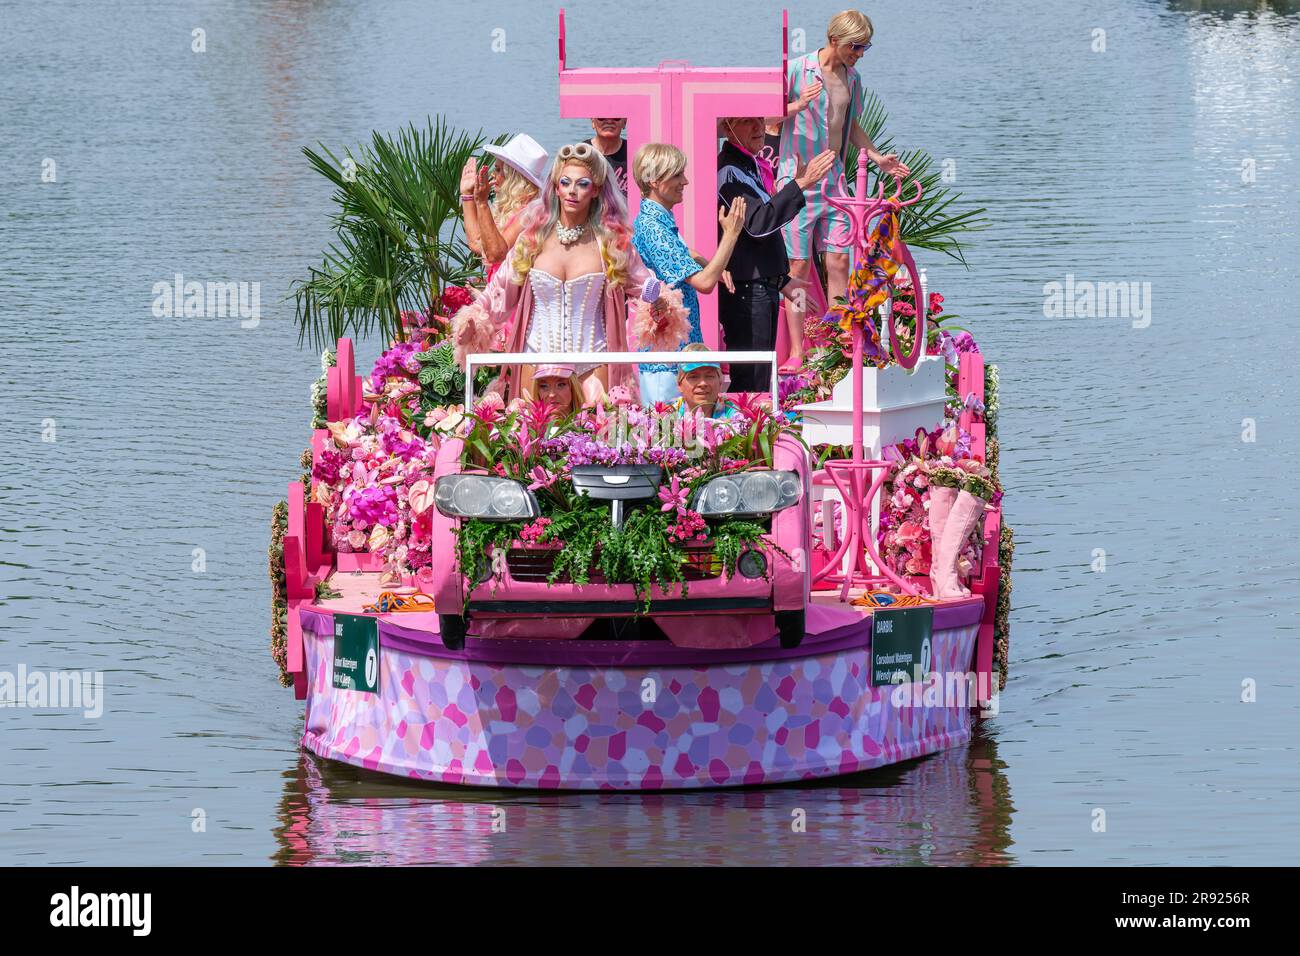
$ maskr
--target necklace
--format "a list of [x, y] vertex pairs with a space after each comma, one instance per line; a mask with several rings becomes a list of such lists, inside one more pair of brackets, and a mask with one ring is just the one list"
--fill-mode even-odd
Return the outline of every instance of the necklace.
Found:
[[578, 241], [585, 229], [585, 224], [580, 224], [571, 228], [557, 222], [555, 229], [557, 236], [562, 244], [567, 247]]

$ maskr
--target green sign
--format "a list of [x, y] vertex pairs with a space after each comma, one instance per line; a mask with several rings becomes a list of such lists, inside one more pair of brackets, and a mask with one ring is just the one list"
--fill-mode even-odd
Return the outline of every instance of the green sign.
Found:
[[895, 609], [878, 609], [873, 612], [872, 629], [870, 687], [880, 687], [895, 683], [907, 683], [917, 680], [924, 681], [931, 670], [932, 646], [933, 607], [923, 606]]
[[379, 674], [379, 646], [377, 632], [377, 618], [337, 613], [334, 616], [333, 683], [334, 689], [348, 689], [371, 693], [378, 692]]

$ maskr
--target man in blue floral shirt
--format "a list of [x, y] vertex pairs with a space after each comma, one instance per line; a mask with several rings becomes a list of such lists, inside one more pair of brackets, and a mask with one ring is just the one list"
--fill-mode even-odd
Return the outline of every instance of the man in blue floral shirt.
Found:
[[[689, 309], [691, 329], [688, 342], [703, 342], [698, 294], [712, 292], [723, 274], [744, 225], [744, 199], [732, 203], [730, 210], [719, 214], [723, 232], [717, 251], [710, 261], [692, 253], [682, 238], [671, 210], [681, 200], [688, 181], [685, 175], [686, 156], [670, 144], [650, 143], [638, 150], [633, 165], [633, 175], [644, 197], [633, 227], [633, 246], [648, 268], [664, 283], [681, 289], [684, 305]], [[670, 402], [678, 395], [676, 366], [662, 364], [643, 364], [638, 367], [642, 403]]]

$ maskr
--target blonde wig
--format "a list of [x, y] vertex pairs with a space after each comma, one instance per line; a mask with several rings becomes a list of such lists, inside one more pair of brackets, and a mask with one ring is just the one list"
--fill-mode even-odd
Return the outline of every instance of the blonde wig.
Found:
[[827, 31], [828, 42], [866, 43], [872, 39], [874, 29], [871, 20], [862, 12], [855, 10], [845, 10], [835, 15], [828, 24]]
[[538, 188], [515, 168], [498, 159], [503, 171], [503, 181], [501, 187], [497, 190], [492, 209], [493, 220], [499, 228], [505, 225], [514, 214], [536, 198], [538, 194]]

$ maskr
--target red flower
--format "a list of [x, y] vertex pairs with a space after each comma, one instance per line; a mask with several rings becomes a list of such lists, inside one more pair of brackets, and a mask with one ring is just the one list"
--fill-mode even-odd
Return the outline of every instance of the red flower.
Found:
[[473, 299], [471, 293], [463, 287], [451, 285], [444, 288], [441, 298], [441, 306], [443, 314], [449, 316], [455, 314], [459, 309], [472, 303]]

